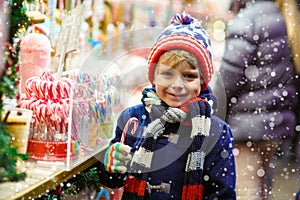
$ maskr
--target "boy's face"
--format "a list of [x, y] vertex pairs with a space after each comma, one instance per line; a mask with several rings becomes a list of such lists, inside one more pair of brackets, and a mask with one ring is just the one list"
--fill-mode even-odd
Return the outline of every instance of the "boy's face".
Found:
[[196, 97], [200, 94], [202, 81], [199, 70], [194, 67], [186, 62], [181, 62], [173, 67], [161, 64], [157, 65], [155, 70], [154, 77], [154, 82], [156, 89], [157, 94], [165, 103], [171, 107], [178, 107], [182, 105], [188, 101]]

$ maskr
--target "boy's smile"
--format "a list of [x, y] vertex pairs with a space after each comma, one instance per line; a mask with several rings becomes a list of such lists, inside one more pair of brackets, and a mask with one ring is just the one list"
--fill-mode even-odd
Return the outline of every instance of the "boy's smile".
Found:
[[194, 67], [187, 62], [181, 62], [176, 65], [172, 67], [165, 65], [159, 63], [155, 70], [154, 82], [158, 96], [168, 105], [172, 107], [178, 107], [190, 100], [196, 97], [200, 94], [201, 89], [200, 84], [201, 86], [201, 78], [199, 70]]

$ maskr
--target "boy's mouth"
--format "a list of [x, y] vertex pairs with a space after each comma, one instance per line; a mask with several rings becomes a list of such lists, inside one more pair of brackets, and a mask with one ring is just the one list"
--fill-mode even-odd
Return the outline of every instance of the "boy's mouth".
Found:
[[183, 94], [179, 94], [167, 93], [169, 96], [175, 99], [181, 99], [187, 96]]

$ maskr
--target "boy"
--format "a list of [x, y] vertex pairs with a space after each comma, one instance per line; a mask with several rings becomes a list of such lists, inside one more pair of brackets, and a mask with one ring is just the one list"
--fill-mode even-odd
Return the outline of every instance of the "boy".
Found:
[[[152, 88], [146, 88], [143, 92], [142, 104], [131, 107], [123, 111], [119, 117], [115, 137], [107, 150], [104, 161], [105, 170], [110, 173], [103, 173], [101, 179], [106, 186], [115, 188], [124, 186], [124, 193], [121, 199], [164, 199], [223, 199], [235, 199], [235, 163], [233, 153], [234, 144], [231, 131], [227, 124], [212, 114], [211, 104], [213, 96], [208, 86], [213, 70], [212, 60], [210, 50], [210, 41], [208, 36], [195, 19], [185, 13], [174, 16], [169, 27], [164, 30], [151, 50], [149, 57], [148, 79], [153, 86]], [[136, 128], [129, 125], [126, 135], [123, 145], [122, 133], [127, 122], [135, 118], [139, 122], [136, 131], [131, 130]]]

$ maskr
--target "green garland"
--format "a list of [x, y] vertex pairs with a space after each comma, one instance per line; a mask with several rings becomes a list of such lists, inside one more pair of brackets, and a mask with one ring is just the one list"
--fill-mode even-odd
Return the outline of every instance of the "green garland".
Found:
[[16, 148], [10, 145], [11, 136], [7, 131], [5, 125], [2, 121], [3, 109], [3, 97], [10, 98], [16, 97], [15, 96], [17, 77], [17, 71], [19, 63], [19, 50], [18, 35], [20, 34], [20, 30], [28, 28], [28, 19], [25, 13], [23, 4], [23, 0], [8, 0], [8, 7], [5, 11], [4, 7], [2, 12], [11, 12], [5, 14], [10, 15], [8, 24], [10, 25], [9, 31], [9, 35], [6, 45], [5, 43], [4, 62], [5, 70], [3, 74], [0, 78], [0, 182], [9, 181], [17, 181], [22, 180], [26, 177], [26, 173], [24, 172], [19, 173], [17, 170], [16, 165], [18, 159], [25, 160], [29, 159], [27, 154], [19, 154]]
[[40, 197], [36, 200], [58, 200], [63, 199], [64, 196], [67, 195], [71, 196], [79, 194], [82, 190], [86, 188], [93, 189], [97, 192], [101, 190], [101, 186], [99, 176], [99, 169], [96, 167], [92, 167], [88, 169], [82, 172], [81, 172], [66, 182], [62, 183], [55, 189], [45, 194], [41, 197]]
[[80, 173], [73, 178], [71, 178], [68, 182], [73, 183], [69, 185], [65, 183], [61, 189], [61, 192], [68, 195], [72, 195], [76, 194], [85, 188], [91, 188], [97, 190], [99, 190], [101, 185], [100, 184], [99, 176], [98, 175], [98, 171], [96, 167], [92, 167], [94, 168], [91, 168], [86, 171]]

